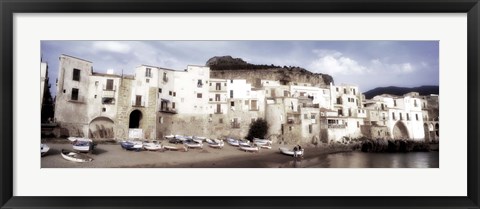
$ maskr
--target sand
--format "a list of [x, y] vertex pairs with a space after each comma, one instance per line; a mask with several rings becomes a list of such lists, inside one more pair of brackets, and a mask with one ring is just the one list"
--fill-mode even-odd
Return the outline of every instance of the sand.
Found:
[[[284, 155], [279, 152], [279, 147], [293, 147], [293, 145], [273, 145], [271, 149], [262, 149], [257, 153], [245, 152], [227, 144], [221, 149], [217, 149], [209, 147], [205, 143], [203, 149], [190, 149], [186, 152], [178, 151], [129, 151], [123, 150], [119, 144], [99, 144], [92, 154], [87, 154], [94, 159], [92, 162], [80, 163], [71, 162], [63, 159], [60, 153], [61, 149], [68, 149], [72, 150], [72, 144], [49, 142], [47, 146], [50, 146], [50, 150], [45, 156], [41, 158], [41, 167], [44, 168], [263, 168], [298, 167], [299, 160], [295, 160], [293, 157]], [[323, 147], [317, 148], [311, 147], [305, 149], [305, 156], [303, 160], [307, 160], [311, 158], [333, 152], [327, 148]], [[168, 144], [167, 141], [162, 143]]]

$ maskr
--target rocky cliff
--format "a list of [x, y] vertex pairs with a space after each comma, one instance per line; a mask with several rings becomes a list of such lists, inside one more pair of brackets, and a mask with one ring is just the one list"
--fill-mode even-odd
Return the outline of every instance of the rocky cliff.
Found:
[[211, 58], [207, 61], [206, 66], [209, 66], [211, 70], [210, 75], [211, 78], [228, 79], [243, 79], [257, 87], [259, 80], [276, 80], [285, 84], [294, 83], [310, 83], [315, 86], [326, 87], [334, 80], [329, 74], [313, 73], [301, 67], [266, 65], [261, 65], [251, 64], [246, 62], [240, 58], [233, 58], [230, 56], [217, 56]]

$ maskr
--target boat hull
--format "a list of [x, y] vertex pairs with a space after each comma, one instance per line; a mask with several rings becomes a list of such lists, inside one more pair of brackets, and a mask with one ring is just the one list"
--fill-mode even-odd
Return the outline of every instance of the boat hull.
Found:
[[61, 152], [62, 157], [67, 160], [69, 161], [76, 162], [81, 162], [79, 163], [86, 162], [90, 162], [94, 159], [84, 154], [82, 154], [78, 152], [66, 150], [62, 149]]

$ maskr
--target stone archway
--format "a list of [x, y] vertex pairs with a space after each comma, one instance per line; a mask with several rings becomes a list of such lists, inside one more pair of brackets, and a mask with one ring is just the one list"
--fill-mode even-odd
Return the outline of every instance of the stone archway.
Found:
[[114, 125], [114, 121], [111, 119], [107, 117], [100, 116], [93, 119], [89, 124], [89, 136], [90, 138], [101, 139], [110, 139], [114, 138], [114, 130], [113, 132]]
[[140, 128], [141, 122], [143, 116], [141, 111], [139, 110], [134, 110], [130, 113], [129, 122], [129, 128], [131, 129], [135, 129]]
[[408, 130], [403, 122], [399, 121], [394, 125], [392, 133], [394, 139], [408, 139], [410, 138], [408, 132]]

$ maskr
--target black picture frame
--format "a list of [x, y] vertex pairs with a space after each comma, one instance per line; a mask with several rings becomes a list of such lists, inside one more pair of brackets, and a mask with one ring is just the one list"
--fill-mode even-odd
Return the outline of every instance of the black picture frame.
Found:
[[[409, 1], [391, 0], [339, 0], [335, 1], [327, 0], [258, 0], [254, 1], [242, 0], [223, 1], [219, 0], [143, 0], [139, 1], [131, 0], [102, 0], [98, 1], [88, 0], [83, 1], [79, 0], [0, 0], [1, 18], [1, 54], [0, 59], [1, 67], [0, 74], [1, 84], [0, 99], [1, 103], [0, 150], [1, 157], [0, 170], [0, 208], [141, 208], [281, 208], [443, 208], [479, 208], [479, 130], [478, 126], [479, 76], [479, 20], [480, 6], [478, 0], [413, 0]], [[13, 14], [18, 13], [204, 13], [202, 12], [223, 13], [333, 13], [467, 13], [468, 37], [468, 161], [468, 194], [464, 197], [313, 197], [273, 197], [269, 196], [255, 197], [214, 197], [208, 196], [186, 197], [29, 197], [13, 196], [13, 123], [15, 119], [12, 112], [15, 107], [13, 103], [13, 35]]]

